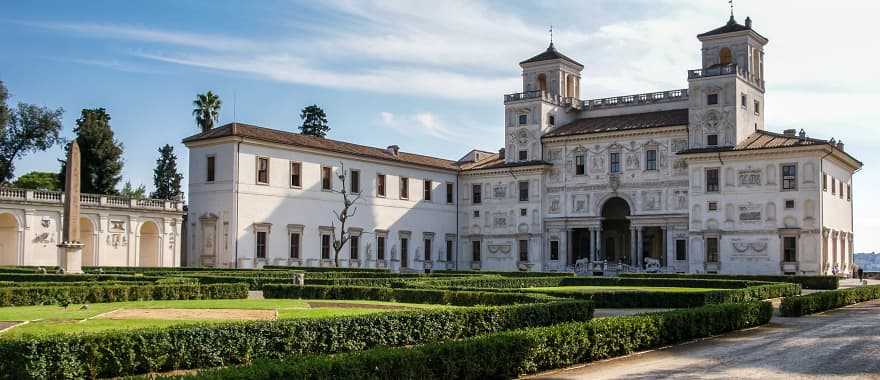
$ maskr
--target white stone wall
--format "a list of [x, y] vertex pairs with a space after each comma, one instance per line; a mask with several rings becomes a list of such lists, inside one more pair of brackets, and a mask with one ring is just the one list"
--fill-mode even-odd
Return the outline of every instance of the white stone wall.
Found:
[[[822, 270], [827, 273], [831, 273], [836, 264], [840, 273], [850, 275], [853, 258], [852, 244], [854, 239], [853, 228], [852, 200], [848, 198], [847, 186], [852, 186], [852, 172], [837, 160], [832, 157], [827, 157], [821, 161], [821, 173], [827, 176], [827, 189], [821, 192], [821, 208], [823, 235], [822, 239], [825, 246], [825, 261]], [[841, 193], [841, 182], [843, 186], [843, 193]]]

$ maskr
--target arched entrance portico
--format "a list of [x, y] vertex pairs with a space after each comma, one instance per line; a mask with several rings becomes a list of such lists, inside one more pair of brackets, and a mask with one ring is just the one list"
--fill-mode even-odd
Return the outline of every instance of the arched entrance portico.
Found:
[[145, 221], [142, 225], [139, 232], [138, 252], [139, 254], [139, 266], [144, 267], [157, 267], [160, 265], [159, 258], [160, 246], [158, 225], [151, 221]]
[[601, 245], [602, 259], [615, 263], [621, 262], [630, 263], [631, 240], [630, 217], [630, 208], [628, 203], [623, 199], [619, 197], [614, 197], [607, 200], [603, 205], [601, 211], [602, 222], [601, 233], [602, 244]]
[[2, 213], [0, 216], [0, 265], [18, 265], [18, 249], [19, 239], [18, 222], [14, 215], [7, 213]]
[[80, 217], [80, 241], [83, 245], [82, 250], [82, 266], [98, 266], [95, 249], [94, 226], [90, 219], [85, 217]]

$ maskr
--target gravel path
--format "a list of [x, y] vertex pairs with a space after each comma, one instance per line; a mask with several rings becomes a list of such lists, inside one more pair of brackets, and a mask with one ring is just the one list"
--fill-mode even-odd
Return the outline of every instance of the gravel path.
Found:
[[774, 317], [770, 324], [761, 327], [621, 358], [608, 360], [565, 370], [541, 374], [537, 377], [551, 379], [652, 379], [673, 378], [698, 379], [880, 379], [880, 301], [873, 301], [799, 318]]

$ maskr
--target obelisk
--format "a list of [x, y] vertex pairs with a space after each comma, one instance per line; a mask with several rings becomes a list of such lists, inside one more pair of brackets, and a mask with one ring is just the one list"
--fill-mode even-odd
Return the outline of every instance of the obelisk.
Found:
[[80, 212], [80, 151], [75, 139], [70, 145], [68, 153], [66, 168], [63, 225], [63, 240], [58, 246], [61, 252], [60, 265], [65, 274], [82, 273], [82, 249], [83, 245], [80, 241], [80, 230], [79, 226]]

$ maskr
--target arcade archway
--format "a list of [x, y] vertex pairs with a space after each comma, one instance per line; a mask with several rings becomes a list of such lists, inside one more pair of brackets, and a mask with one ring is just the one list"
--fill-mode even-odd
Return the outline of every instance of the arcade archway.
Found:
[[602, 242], [601, 247], [603, 260], [616, 263], [621, 262], [626, 263], [630, 263], [631, 237], [630, 222], [629, 217], [631, 213], [629, 205], [625, 200], [619, 197], [615, 197], [607, 200], [603, 205], [601, 210], [602, 222]]
[[139, 266], [144, 267], [157, 267], [160, 265], [159, 254], [160, 251], [159, 232], [158, 226], [153, 221], [145, 221], [140, 228], [138, 248], [139, 256]]
[[80, 220], [80, 241], [83, 245], [82, 250], [82, 266], [98, 266], [97, 259], [95, 252], [94, 226], [89, 218], [82, 217]]
[[18, 222], [14, 215], [8, 213], [0, 214], [0, 265], [18, 265], [18, 247], [19, 239]]

